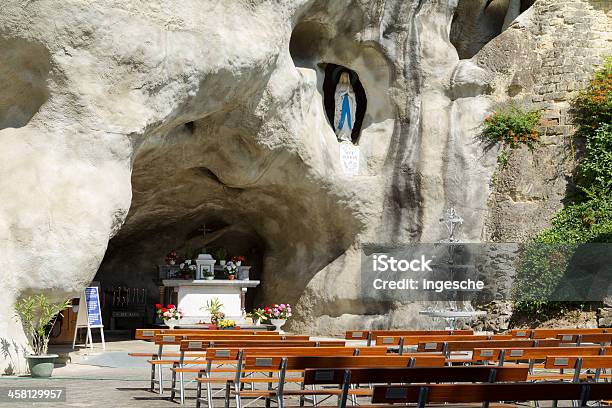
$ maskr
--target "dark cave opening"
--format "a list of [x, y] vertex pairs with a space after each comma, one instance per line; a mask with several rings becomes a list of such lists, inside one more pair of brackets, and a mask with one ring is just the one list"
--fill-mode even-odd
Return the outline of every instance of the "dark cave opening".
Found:
[[[111, 240], [101, 265], [94, 279], [100, 284], [101, 307], [105, 324], [110, 330], [130, 330], [140, 327], [147, 327], [156, 323], [155, 312], [153, 306], [156, 302], [178, 304], [178, 299], [171, 287], [164, 287], [163, 279], [193, 279], [193, 276], [167, 276], [167, 274], [179, 273], [177, 268], [187, 259], [194, 261], [200, 253], [209, 253], [217, 260], [214, 270], [215, 280], [227, 280], [219, 261], [222, 249], [225, 254], [225, 259], [229, 261], [234, 256], [244, 256], [247, 260], [242, 264], [250, 267], [249, 280], [260, 280], [264, 270], [264, 258], [267, 246], [263, 238], [249, 227], [242, 224], [227, 223], [221, 217], [209, 216], [204, 219], [194, 220], [187, 217], [170, 225], [161, 225], [131, 234], [119, 234]], [[244, 308], [248, 311], [259, 305], [263, 284], [246, 291]], [[174, 269], [167, 267], [163, 258], [172, 250], [176, 250], [179, 260]], [[205, 240], [203, 233], [205, 228], [206, 233]]]
[[331, 127], [335, 132], [334, 123], [335, 105], [334, 94], [342, 72], [347, 72], [350, 78], [351, 84], [355, 93], [356, 104], [355, 119], [355, 123], [351, 133], [352, 143], [357, 144], [358, 142], [367, 106], [367, 99], [365, 90], [356, 72], [340, 65], [328, 63], [324, 65], [324, 80], [323, 84], [324, 106], [327, 118]]

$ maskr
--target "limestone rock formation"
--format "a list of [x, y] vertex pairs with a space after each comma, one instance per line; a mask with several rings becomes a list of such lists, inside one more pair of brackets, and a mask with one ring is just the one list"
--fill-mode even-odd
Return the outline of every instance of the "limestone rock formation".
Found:
[[[0, 313], [1, 369], [19, 370], [24, 338], [10, 310], [16, 298], [31, 292], [50, 291], [57, 296], [75, 294], [97, 274], [107, 282], [140, 283], [156, 293], [154, 264], [165, 252], [192, 240], [201, 224], [215, 225], [217, 242], [261, 248], [261, 264], [257, 272], [263, 283], [255, 301], [286, 301], [298, 305], [292, 329], [331, 334], [355, 326], [428, 326], [416, 313], [420, 305], [365, 303], [360, 299], [359, 264], [362, 243], [433, 241], [444, 235], [437, 218], [452, 203], [466, 220], [461, 238], [476, 241], [501, 231], [503, 200], [495, 199], [490, 212], [491, 179], [496, 167], [496, 150], [485, 151], [475, 137], [484, 117], [495, 103], [537, 92], [543, 104], [556, 104], [581, 84], [582, 78], [563, 88], [572, 71], [575, 51], [562, 46], [583, 32], [586, 56], [580, 62], [580, 75], [588, 73], [610, 48], [610, 6], [599, 0], [508, 1], [404, 0], [153, 1], [104, 0], [69, 2], [6, 0], [0, 6], [0, 134], [4, 155], [0, 165], [0, 249], [4, 262], [0, 290], [5, 305]], [[327, 63], [340, 65], [357, 72], [368, 99], [359, 143], [361, 158], [359, 177], [345, 176], [339, 163], [339, 146], [324, 110], [322, 84]], [[542, 194], [545, 201], [558, 195], [564, 182], [557, 178], [550, 194]], [[554, 77], [561, 68], [559, 82], [543, 83], [542, 79]], [[576, 9], [573, 23], [563, 16]], [[589, 33], [588, 22], [597, 23]]]

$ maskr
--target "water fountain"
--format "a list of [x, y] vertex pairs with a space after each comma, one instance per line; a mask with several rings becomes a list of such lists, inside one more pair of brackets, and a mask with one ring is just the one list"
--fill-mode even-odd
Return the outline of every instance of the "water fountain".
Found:
[[[442, 302], [435, 302], [434, 305], [426, 310], [421, 311], [418, 313], [437, 319], [444, 319], [447, 325], [446, 330], [456, 330], [457, 319], [472, 319], [478, 316], [486, 315], [486, 311], [476, 311], [469, 301], [462, 300], [459, 304], [455, 299]], [[447, 228], [449, 238], [439, 241], [448, 245], [449, 257], [449, 263], [448, 267], [449, 273], [449, 277], [452, 281], [454, 277], [454, 271], [460, 268], [468, 267], [468, 265], [454, 265], [455, 252], [460, 241], [455, 236], [457, 227], [463, 224], [463, 220], [457, 213], [455, 209], [451, 206], [440, 220]]]

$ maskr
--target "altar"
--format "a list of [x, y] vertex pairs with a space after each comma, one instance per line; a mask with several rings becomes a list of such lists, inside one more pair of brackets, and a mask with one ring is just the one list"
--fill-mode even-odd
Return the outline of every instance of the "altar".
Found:
[[255, 280], [230, 280], [226, 279], [204, 280], [166, 279], [162, 281], [164, 287], [172, 288], [177, 298], [177, 306], [185, 314], [181, 323], [196, 323], [201, 320], [206, 322], [210, 321], [210, 314], [204, 310], [207, 302], [216, 298], [223, 304], [223, 311], [228, 319], [238, 319], [242, 316], [242, 312], [245, 307], [245, 297], [248, 289], [257, 287], [261, 281]]

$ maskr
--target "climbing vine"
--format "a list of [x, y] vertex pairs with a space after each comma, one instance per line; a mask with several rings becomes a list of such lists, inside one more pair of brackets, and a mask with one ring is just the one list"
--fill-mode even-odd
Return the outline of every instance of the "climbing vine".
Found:
[[541, 314], [568, 305], [557, 302], [550, 302], [551, 295], [558, 292], [561, 284], [571, 269], [571, 264], [577, 255], [585, 251], [581, 244], [594, 243], [612, 243], [612, 58], [608, 58], [601, 69], [597, 71], [589, 85], [574, 101], [574, 108], [576, 113], [575, 122], [578, 126], [576, 137], [583, 137], [586, 145], [585, 154], [578, 166], [575, 177], [577, 193], [568, 199], [568, 204], [554, 217], [551, 227], [538, 234], [524, 249], [519, 265], [515, 293], [515, 306], [518, 311]]

